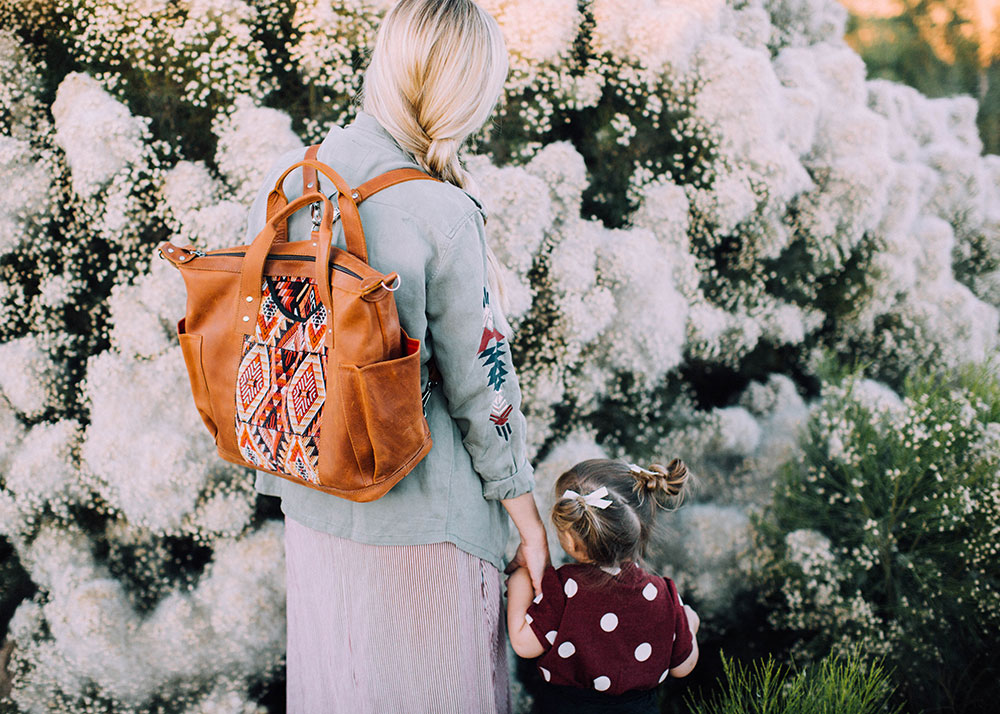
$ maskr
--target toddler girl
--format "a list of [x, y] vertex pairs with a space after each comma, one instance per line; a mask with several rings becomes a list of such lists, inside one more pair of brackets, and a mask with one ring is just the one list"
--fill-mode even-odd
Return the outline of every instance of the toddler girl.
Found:
[[549, 566], [544, 573], [541, 593], [535, 598], [526, 568], [518, 568], [508, 580], [508, 632], [514, 651], [522, 657], [534, 658], [545, 684], [537, 696], [541, 712], [658, 712], [655, 689], [667, 676], [684, 677], [694, 668], [699, 654], [695, 637], [700, 619], [690, 607], [683, 604], [671, 579], [648, 574], [636, 561], [643, 555], [658, 505], [681, 499], [687, 479], [686, 465], [676, 458], [666, 467], [654, 465], [647, 469], [611, 460], [597, 459], [582, 462], [560, 476], [556, 483], [557, 500], [551, 513], [562, 547], [577, 562], [555, 569]]

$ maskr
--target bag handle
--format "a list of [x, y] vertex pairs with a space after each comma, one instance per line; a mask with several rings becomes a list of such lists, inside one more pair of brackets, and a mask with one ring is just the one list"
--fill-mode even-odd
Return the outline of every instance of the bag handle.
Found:
[[333, 302], [329, 263], [332, 239], [332, 228], [334, 212], [333, 205], [325, 195], [318, 196], [310, 194], [296, 198], [271, 218], [254, 240], [244, 256], [241, 270], [240, 289], [235, 320], [235, 331], [244, 334], [253, 334], [256, 328], [256, 319], [262, 298], [261, 289], [264, 265], [268, 254], [278, 234], [279, 225], [287, 225], [287, 218], [304, 207], [321, 200], [324, 208], [317, 242], [313, 241], [315, 248], [316, 270], [315, 278], [320, 299], [330, 317], [330, 326], [326, 332], [326, 346], [332, 350], [334, 345], [333, 324]]
[[[367, 263], [367, 252], [363, 229], [355, 201], [357, 193], [349, 187], [345, 180], [335, 171], [327, 165], [317, 160], [308, 159], [292, 164], [281, 174], [268, 198], [268, 206], [277, 209], [276, 214], [289, 205], [283, 190], [284, 179], [296, 168], [308, 166], [323, 174], [333, 182], [338, 192], [337, 201], [340, 217], [344, 228], [347, 251]], [[308, 198], [315, 203], [322, 194], [309, 194], [299, 198]], [[284, 236], [287, 240], [287, 226]]]
[[[304, 160], [294, 164], [284, 171], [268, 196], [266, 213], [268, 222], [288, 204], [283, 189], [283, 182], [290, 172], [301, 166], [303, 171], [303, 195], [321, 195], [317, 171], [331, 179], [338, 190], [338, 205], [344, 226], [347, 251], [367, 263], [367, 248], [360, 217], [357, 213], [357, 205], [374, 194], [386, 188], [411, 180], [439, 180], [416, 168], [405, 168], [388, 171], [362, 184], [357, 189], [351, 189], [337, 172], [317, 159], [319, 144], [307, 148]], [[356, 226], [350, 226], [352, 222], [340, 201], [345, 196], [350, 196], [357, 221]], [[287, 224], [281, 223], [275, 242], [288, 242]], [[315, 231], [312, 237], [316, 238]]]

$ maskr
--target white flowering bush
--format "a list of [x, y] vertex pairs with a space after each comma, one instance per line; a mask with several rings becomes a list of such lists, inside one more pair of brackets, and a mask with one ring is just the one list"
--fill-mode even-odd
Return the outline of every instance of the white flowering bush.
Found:
[[[650, 566], [675, 578], [705, 617], [705, 632], [721, 638], [738, 624], [756, 566], [752, 519], [769, 503], [783, 463], [801, 453], [797, 434], [818, 391], [821, 354], [866, 361], [865, 407], [889, 416], [911, 408], [894, 394], [924, 361], [945, 369], [985, 360], [997, 347], [1000, 298], [1000, 158], [982, 155], [971, 99], [930, 99], [897, 84], [866, 80], [864, 65], [842, 40], [846, 13], [832, 0], [480, 0], [502, 26], [512, 67], [495, 118], [472, 140], [465, 160], [490, 215], [488, 236], [501, 264], [542, 510], [555, 477], [575, 462], [600, 454], [642, 462], [683, 457], [699, 483], [688, 505], [667, 517], [650, 551]], [[331, 124], [350, 121], [369, 49], [390, 0], [210, 0], [107, 2], [0, 0], [0, 530], [14, 557], [1, 579], [0, 611], [13, 647], [11, 704], [18, 711], [258, 712], [262, 690], [279, 676], [282, 649], [280, 555], [270, 499], [256, 498], [249, 473], [217, 460], [192, 404], [174, 330], [186, 299], [179, 276], [150, 252], [163, 239], [212, 248], [241, 243], [250, 199], [276, 156], [322, 139]], [[848, 454], [853, 436], [838, 421], [828, 445]], [[866, 600], [854, 609], [859, 624], [884, 616]], [[817, 580], [832, 593], [841, 583], [817, 560]], [[808, 532], [791, 540], [801, 550], [825, 542]], [[233, 591], [247, 611], [219, 604]]]
[[[761, 521], [761, 541], [769, 552], [760, 571], [773, 589], [775, 626], [801, 634], [795, 646], [796, 653], [848, 652], [859, 646], [867, 656], [886, 657], [913, 706], [954, 707], [956, 711], [987, 710], [997, 695], [994, 653], [1000, 631], [1000, 571], [996, 533], [1000, 527], [1000, 383], [991, 371], [979, 366], [943, 376], [926, 372], [912, 373], [899, 397], [882, 387], [853, 377], [827, 384], [810, 417], [801, 455], [787, 464], [768, 519]], [[970, 670], [978, 673], [974, 687], [967, 678]]]

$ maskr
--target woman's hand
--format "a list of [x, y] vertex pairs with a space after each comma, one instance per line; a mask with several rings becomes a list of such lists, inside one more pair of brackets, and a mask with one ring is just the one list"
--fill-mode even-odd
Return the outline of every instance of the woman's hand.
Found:
[[544, 571], [550, 560], [547, 540], [543, 537], [540, 542], [528, 542], [523, 539], [519, 545], [514, 557], [506, 569], [506, 573], [511, 573], [519, 567], [525, 567], [528, 572], [535, 595], [541, 594], [541, 583]]
[[541, 583], [544, 570], [550, 561], [547, 538], [544, 526], [540, 518], [533, 495], [530, 491], [514, 498], [501, 501], [521, 535], [521, 541], [513, 559], [505, 572], [509, 573], [522, 566], [527, 568], [533, 589], [536, 595], [541, 593]]

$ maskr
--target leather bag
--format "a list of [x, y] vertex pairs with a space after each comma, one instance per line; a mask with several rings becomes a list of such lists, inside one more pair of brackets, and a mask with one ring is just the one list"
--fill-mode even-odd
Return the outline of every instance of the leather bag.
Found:
[[[223, 459], [354, 501], [365, 502], [380, 498], [420, 461], [431, 448], [430, 432], [424, 415], [420, 382], [420, 342], [402, 331], [393, 294], [401, 278], [395, 273], [383, 274], [368, 265], [365, 237], [357, 205], [373, 194], [399, 182], [433, 178], [415, 169], [390, 170], [353, 190], [332, 168], [316, 160], [316, 145], [280, 176], [267, 200], [267, 223], [251, 244], [205, 252], [164, 242], [159, 253], [181, 271], [187, 291], [187, 308], [176, 328], [197, 409]], [[313, 232], [308, 240], [288, 241], [288, 217], [313, 205]], [[282, 187], [288, 173], [302, 167], [304, 195], [288, 203]], [[331, 245], [332, 225], [340, 217], [347, 251]], [[337, 188], [336, 208], [319, 189], [319, 173]]]

